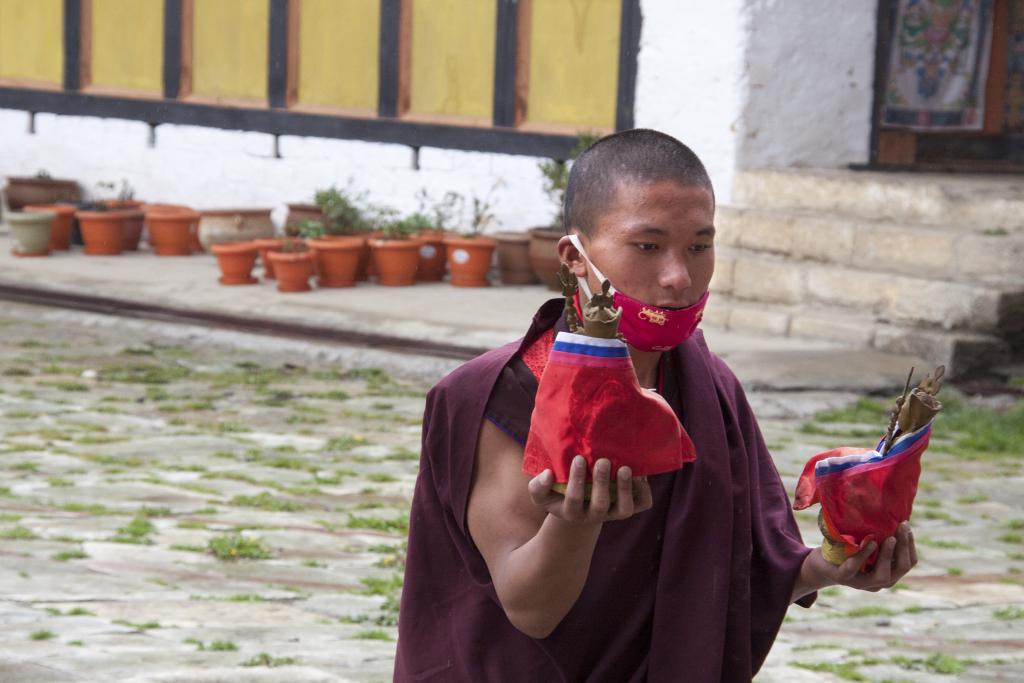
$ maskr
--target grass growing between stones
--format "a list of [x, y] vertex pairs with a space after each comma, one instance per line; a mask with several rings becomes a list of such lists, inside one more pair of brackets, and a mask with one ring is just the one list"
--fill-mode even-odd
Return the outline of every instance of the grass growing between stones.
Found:
[[210, 539], [207, 546], [208, 550], [219, 560], [232, 561], [243, 559], [255, 560], [271, 558], [271, 550], [261, 539], [247, 537], [236, 533], [217, 537]]
[[150, 545], [154, 542], [148, 537], [156, 529], [150, 521], [141, 515], [133, 519], [125, 526], [118, 528], [116, 535], [109, 540], [114, 542], [131, 544]]
[[275, 657], [265, 652], [261, 652], [242, 663], [241, 666], [246, 667], [254, 667], [261, 666], [271, 668], [293, 665], [297, 663], [296, 657]]

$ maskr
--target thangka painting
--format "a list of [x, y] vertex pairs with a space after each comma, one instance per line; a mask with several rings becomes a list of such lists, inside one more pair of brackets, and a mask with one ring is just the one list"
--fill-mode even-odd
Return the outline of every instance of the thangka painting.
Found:
[[992, 0], [900, 0], [893, 37], [882, 122], [884, 126], [920, 130], [978, 130], [983, 126], [985, 90], [992, 36]]
[[1020, 0], [1012, 4], [1012, 10], [1009, 34], [1009, 57], [1006, 99], [1006, 127], [1008, 132], [1015, 133], [1024, 133], [1024, 1]]

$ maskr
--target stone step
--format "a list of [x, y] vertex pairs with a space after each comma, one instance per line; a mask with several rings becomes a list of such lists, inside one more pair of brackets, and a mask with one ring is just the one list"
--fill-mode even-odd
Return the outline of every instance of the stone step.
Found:
[[786, 256], [799, 261], [813, 261], [841, 265], [861, 270], [967, 283], [985, 283], [1009, 286], [1017, 284], [1024, 288], [1024, 231], [1004, 234], [984, 234], [982, 230], [920, 224], [912, 225], [870, 219], [850, 214], [802, 209], [772, 209], [719, 206], [716, 212], [716, 243], [722, 246]]
[[838, 169], [753, 169], [737, 171], [733, 185], [733, 201], [739, 205], [763, 208], [800, 208], [832, 211], [903, 223], [926, 223], [997, 235], [1003, 232], [1024, 232], [1024, 179], [1020, 176], [971, 176], [944, 174], [864, 172]]
[[888, 353], [917, 356], [932, 365], [945, 365], [951, 376], [958, 376], [1006, 362], [1012, 357], [1010, 344], [995, 335], [963, 330], [953, 330], [887, 323], [852, 309], [823, 306], [796, 305], [745, 301], [713, 289], [713, 296], [705, 313], [706, 324], [735, 332], [838, 342], [854, 348], [871, 348]]
[[712, 286], [714, 290], [744, 301], [784, 305], [838, 306], [882, 322], [950, 330], [961, 329], [994, 334], [1017, 346], [1024, 331], [1024, 286], [974, 284], [859, 270], [855, 267], [811, 261], [796, 261], [780, 256], [733, 247], [722, 247], [716, 250], [716, 271]]

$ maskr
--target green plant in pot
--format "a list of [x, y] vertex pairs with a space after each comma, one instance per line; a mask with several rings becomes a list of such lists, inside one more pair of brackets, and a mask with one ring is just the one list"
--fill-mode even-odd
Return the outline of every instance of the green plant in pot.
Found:
[[366, 192], [357, 193], [349, 186], [345, 188], [332, 187], [316, 191], [314, 198], [316, 205], [320, 207], [324, 217], [324, 229], [326, 235], [352, 235], [366, 232], [369, 228], [365, 214], [366, 210]]
[[538, 166], [544, 180], [544, 190], [555, 205], [556, 209], [550, 226], [534, 228], [530, 230], [530, 258], [533, 269], [538, 278], [550, 289], [560, 291], [562, 287], [558, 277], [558, 272], [560, 263], [557, 254], [557, 242], [565, 233], [562, 215], [564, 197], [572, 162], [584, 151], [598, 140], [599, 136], [589, 133], [580, 133], [567, 159], [552, 159], [539, 162]]
[[495, 239], [483, 236], [484, 231], [497, 220], [492, 209], [491, 193], [485, 199], [474, 195], [471, 200], [471, 211], [468, 229], [445, 239], [445, 243], [451, 276], [451, 285], [461, 287], [480, 287], [490, 285], [487, 277], [497, 243]]
[[315, 254], [301, 237], [291, 236], [283, 239], [279, 248], [268, 252], [267, 256], [273, 264], [273, 269], [280, 292], [302, 292], [311, 290], [309, 282], [314, 273], [314, 262]]

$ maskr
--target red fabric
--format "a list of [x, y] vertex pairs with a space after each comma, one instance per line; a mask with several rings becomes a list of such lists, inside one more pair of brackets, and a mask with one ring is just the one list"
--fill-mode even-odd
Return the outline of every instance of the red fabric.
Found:
[[554, 342], [554, 329], [549, 329], [523, 350], [520, 355], [524, 362], [539, 382], [546, 365]]
[[567, 483], [572, 460], [578, 454], [583, 455], [591, 467], [600, 458], [610, 459], [613, 476], [621, 466], [629, 466], [634, 476], [647, 476], [676, 470], [696, 458], [695, 446], [670, 406], [660, 395], [640, 388], [630, 358], [603, 361], [552, 351], [541, 376], [524, 455], [523, 471], [534, 477], [550, 467], [557, 483]]
[[[822, 474], [815, 472], [817, 462], [829, 458], [870, 453], [872, 449], [854, 448], [838, 448], [818, 454], [808, 461], [798, 482], [795, 497], [794, 509], [804, 509], [816, 503], [821, 503], [826, 527], [833, 539], [844, 543], [847, 557], [854, 555], [866, 539], [873, 539], [878, 543], [895, 534], [899, 524], [910, 518], [921, 469], [920, 459], [929, 442], [930, 428], [909, 448], [899, 454], [876, 462], [864, 463], [839, 471]], [[865, 571], [873, 566], [878, 555], [877, 549], [865, 565]]]

